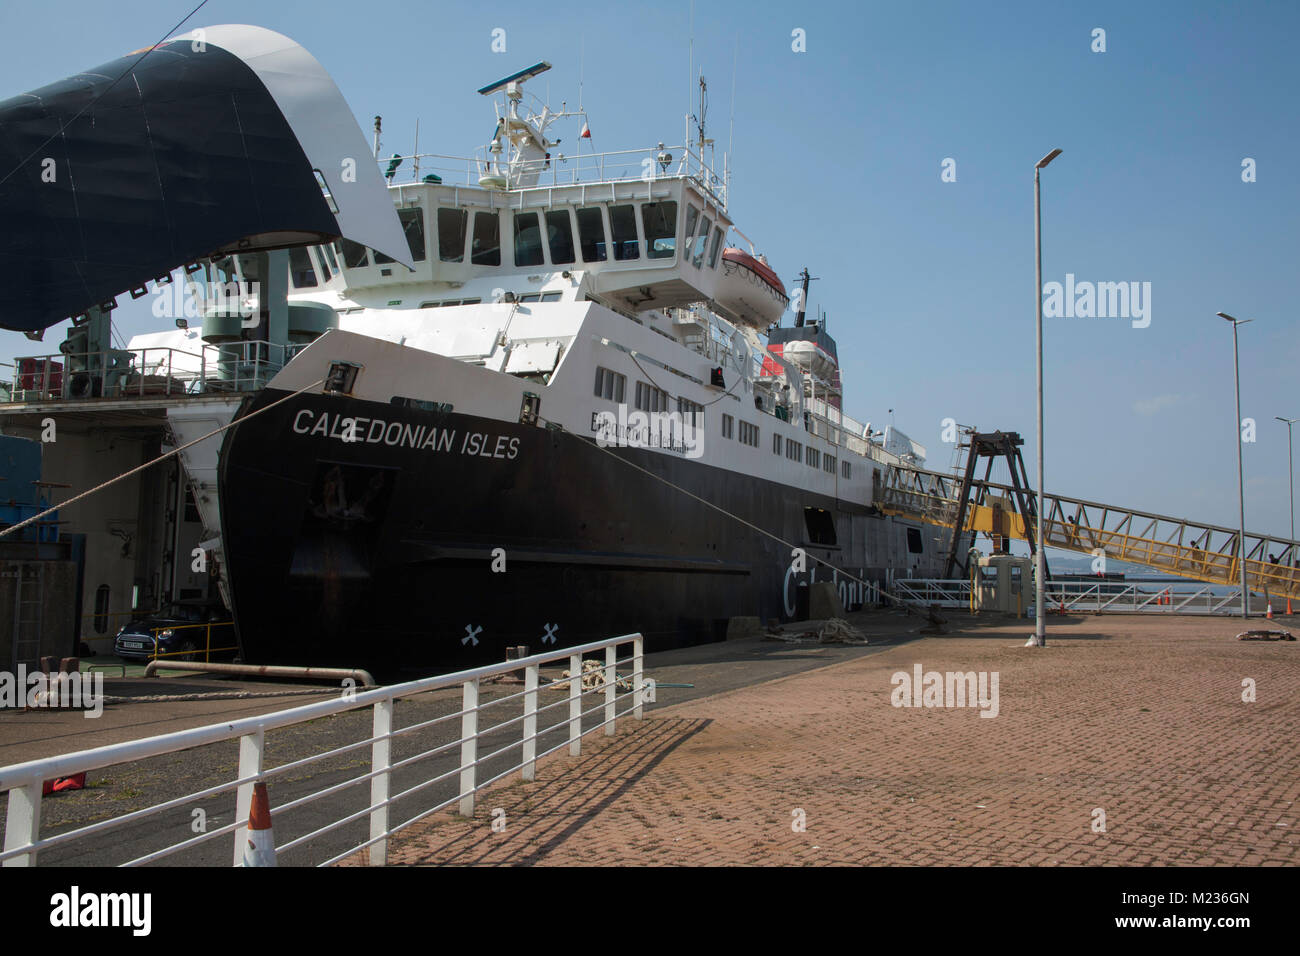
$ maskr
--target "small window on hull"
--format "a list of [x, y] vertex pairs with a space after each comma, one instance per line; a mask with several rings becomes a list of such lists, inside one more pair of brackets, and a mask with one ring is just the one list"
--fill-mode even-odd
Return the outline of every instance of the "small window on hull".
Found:
[[810, 543], [823, 546], [835, 546], [837, 542], [833, 517], [830, 512], [819, 508], [805, 507], [804, 514], [806, 527]]

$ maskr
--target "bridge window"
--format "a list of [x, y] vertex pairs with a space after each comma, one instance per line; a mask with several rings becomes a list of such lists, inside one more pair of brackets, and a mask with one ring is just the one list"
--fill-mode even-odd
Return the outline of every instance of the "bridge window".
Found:
[[549, 292], [541, 294], [541, 302], [546, 303], [560, 301], [562, 296], [560, 292]]
[[709, 268], [716, 269], [722, 245], [724, 234], [720, 227], [715, 227], [714, 229], [712, 242], [709, 259]]
[[649, 258], [672, 258], [676, 250], [676, 228], [677, 204], [674, 200], [656, 203], [646, 203], [642, 205], [642, 219], [643, 229], [647, 241]]
[[317, 278], [312, 266], [309, 254], [306, 247], [298, 246], [289, 249], [289, 264], [292, 283], [295, 288], [309, 288], [318, 286]]
[[471, 264], [478, 265], [499, 266], [501, 262], [499, 217], [498, 213], [475, 212], [471, 248]]
[[605, 229], [600, 207], [589, 207], [576, 210], [577, 221], [582, 259], [585, 263], [604, 262], [607, 258]]
[[[418, 208], [406, 208], [398, 210], [398, 215], [408, 246], [413, 261], [423, 261], [425, 257], [425, 247], [422, 210]], [[373, 249], [374, 253], [374, 259], [377, 264], [386, 264], [395, 262], [392, 258]]]
[[701, 268], [706, 248], [709, 231], [712, 225], [711, 220], [706, 216], [702, 216], [699, 231], [696, 237], [691, 261], [694, 266]]
[[554, 210], [545, 213], [548, 240], [552, 264], [558, 265], [575, 263], [575, 259], [572, 229], [568, 210]]
[[353, 269], [363, 268], [369, 265], [366, 247], [344, 237], [340, 242], [340, 253], [346, 268]]
[[685, 217], [685, 222], [683, 234], [685, 248], [689, 257], [689, 252], [692, 238], [694, 234], [699, 215], [699, 210], [695, 207], [688, 204]]
[[331, 269], [326, 259], [325, 250], [329, 250], [330, 258], [333, 259], [333, 250], [328, 246], [315, 246], [314, 250], [317, 263], [318, 263], [322, 280], [328, 282], [334, 273], [337, 272], [337, 268]]
[[405, 234], [411, 256], [413, 261], [424, 261], [426, 257], [425, 235], [423, 210], [418, 207], [398, 210], [398, 215]]
[[439, 208], [437, 212], [437, 224], [440, 260], [446, 262], [463, 262], [466, 236], [468, 213], [463, 209]]
[[517, 212], [514, 216], [514, 254], [516, 266], [533, 266], [542, 265], [544, 261], [541, 233], [537, 212]]
[[634, 209], [632, 205], [609, 206], [614, 259], [618, 261], [627, 261], [639, 259], [639, 246]]

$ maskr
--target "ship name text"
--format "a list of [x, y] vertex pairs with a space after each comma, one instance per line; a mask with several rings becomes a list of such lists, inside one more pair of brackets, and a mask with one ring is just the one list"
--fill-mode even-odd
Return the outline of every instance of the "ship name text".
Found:
[[318, 412], [303, 408], [296, 413], [291, 427], [296, 434], [327, 437], [346, 443], [380, 444], [441, 452], [456, 452], [467, 455], [512, 460], [518, 456], [520, 438], [470, 431], [466, 431], [457, 442], [456, 430], [366, 417], [346, 417], [340, 413]]

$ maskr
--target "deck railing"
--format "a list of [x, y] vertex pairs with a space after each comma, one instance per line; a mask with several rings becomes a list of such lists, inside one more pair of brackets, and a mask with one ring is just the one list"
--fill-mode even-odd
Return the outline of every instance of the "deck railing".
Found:
[[[518, 188], [536, 188], [655, 180], [667, 178], [688, 177], [706, 190], [725, 207], [726, 189], [725, 175], [719, 173], [695, 150], [681, 146], [656, 146], [652, 148], [566, 154], [554, 152], [550, 158], [516, 164], [516, 173], [535, 178], [533, 185]], [[422, 153], [397, 157], [400, 162], [390, 182], [402, 185], [421, 182], [429, 175], [438, 176], [442, 185], [480, 187], [480, 179], [491, 169], [485, 150], [480, 156], [462, 157], [431, 153]], [[380, 157], [379, 165], [386, 172], [394, 157]]]
[[0, 381], [0, 400], [19, 403], [108, 398], [181, 397], [227, 392], [252, 391], [264, 386], [302, 346], [273, 344], [263, 341], [242, 341], [216, 345], [204, 344], [196, 351], [172, 348], [150, 348], [80, 353], [59, 353], [15, 358], [12, 364], [0, 363], [8, 380]]

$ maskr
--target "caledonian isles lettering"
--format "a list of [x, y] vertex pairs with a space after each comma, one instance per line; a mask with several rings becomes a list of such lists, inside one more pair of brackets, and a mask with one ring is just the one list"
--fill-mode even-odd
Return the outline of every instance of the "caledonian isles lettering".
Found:
[[295, 416], [291, 427], [296, 434], [326, 437], [348, 443], [360, 442], [435, 451], [511, 460], [517, 458], [520, 438], [469, 431], [457, 438], [456, 430], [360, 417], [345, 417], [341, 413], [317, 412], [310, 409], [300, 409]]

